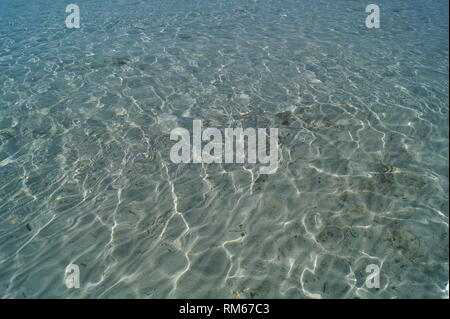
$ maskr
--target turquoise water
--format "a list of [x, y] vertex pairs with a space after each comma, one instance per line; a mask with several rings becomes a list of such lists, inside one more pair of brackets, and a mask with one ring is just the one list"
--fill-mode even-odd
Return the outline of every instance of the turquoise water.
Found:
[[[381, 11], [380, 29], [367, 29], [365, 7], [372, 2], [344, 0], [162, 1], [80, 1], [81, 29], [65, 28], [65, 7], [71, 2], [6, 0], [0, 1], [0, 298], [448, 298], [448, 105], [448, 0], [377, 1]], [[195, 118], [212, 127], [279, 127], [280, 161], [276, 174], [261, 175], [256, 164], [175, 164], [170, 161], [170, 131], [177, 126], [189, 128]], [[64, 282], [65, 267], [72, 263], [80, 267], [80, 288], [67, 289]], [[368, 288], [365, 283], [369, 263], [380, 267], [380, 288]]]

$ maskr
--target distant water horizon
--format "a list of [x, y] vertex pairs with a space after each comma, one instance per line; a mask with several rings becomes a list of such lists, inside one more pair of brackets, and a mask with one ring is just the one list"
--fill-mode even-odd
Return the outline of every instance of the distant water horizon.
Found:
[[[367, 28], [367, 3], [356, 1], [256, 0], [250, 1], [150, 0], [124, 1], [84, 0], [79, 2], [17, 0], [0, 2], [0, 298], [324, 298], [448, 298], [449, 127], [448, 122], [449, 97], [448, 0], [377, 1], [380, 11], [380, 28]], [[195, 119], [210, 128], [277, 128], [277, 170], [270, 174], [261, 173], [262, 161], [173, 162], [171, 133], [179, 127], [192, 134]], [[80, 28], [68, 28], [66, 7], [73, 2], [80, 10]], [[79, 274], [79, 287], [68, 287], [68, 269]]]

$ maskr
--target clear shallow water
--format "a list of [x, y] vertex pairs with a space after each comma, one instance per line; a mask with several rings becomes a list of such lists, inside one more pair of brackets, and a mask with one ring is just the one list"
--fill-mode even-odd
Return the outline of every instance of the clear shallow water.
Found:
[[[117, 1], [80, 1], [81, 29], [65, 29], [65, 4], [61, 1], [1, 1], [0, 7], [0, 298], [242, 298], [440, 298], [448, 296], [445, 287], [448, 282], [448, 1], [380, 1], [381, 29], [365, 28], [365, 3], [356, 1]], [[210, 127], [278, 127], [280, 132], [280, 166], [275, 175], [259, 175], [256, 164], [171, 164], [169, 130], [191, 125], [193, 119], [202, 119]], [[67, 289], [64, 284], [64, 268], [72, 262], [81, 267], [81, 289]], [[380, 289], [369, 289], [364, 285], [368, 263], [381, 266]]]

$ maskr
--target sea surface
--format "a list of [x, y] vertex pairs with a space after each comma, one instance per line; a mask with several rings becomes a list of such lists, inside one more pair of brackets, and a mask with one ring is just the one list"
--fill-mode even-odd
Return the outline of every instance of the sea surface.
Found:
[[[449, 117], [449, 13], [447, 0], [333, 0], [207, 0], [72, 0], [80, 8], [81, 27], [70, 29], [65, 26], [67, 0], [0, 0], [0, 298], [448, 298], [449, 266]], [[205, 127], [279, 128], [279, 167], [275, 174], [260, 174], [259, 164], [174, 164], [170, 158], [170, 131], [177, 127], [191, 129], [193, 119], [202, 120]], [[380, 6], [380, 28], [367, 29], [365, 8], [372, 2]], [[66, 288], [65, 268], [72, 263], [80, 269], [80, 288]], [[379, 288], [367, 285], [369, 264], [379, 268]]]

